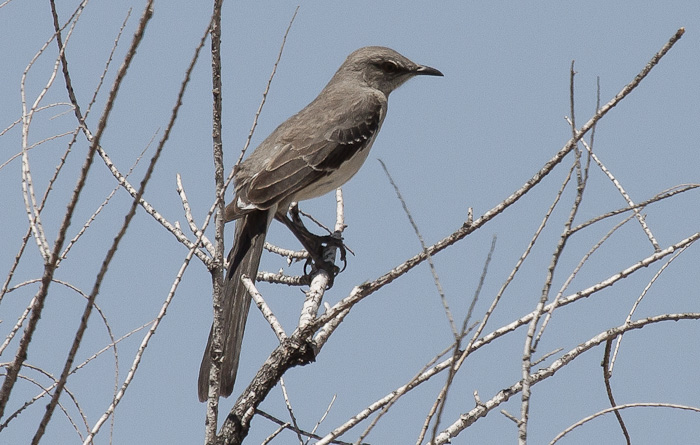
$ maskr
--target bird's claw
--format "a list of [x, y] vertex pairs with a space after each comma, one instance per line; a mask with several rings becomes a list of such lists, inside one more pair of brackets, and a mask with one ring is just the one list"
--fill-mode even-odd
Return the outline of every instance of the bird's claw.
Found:
[[[347, 268], [347, 250], [339, 233], [325, 236], [320, 236], [316, 237], [317, 245], [314, 252], [309, 252], [310, 255], [304, 266], [304, 273], [308, 275], [307, 267], [311, 265], [311, 271], [313, 274], [314, 268], [328, 272], [330, 280], [327, 289], [331, 289], [335, 277]], [[336, 249], [340, 251], [340, 258], [343, 263], [342, 269], [334, 264]]]
[[[323, 270], [328, 273], [330, 280], [328, 288], [332, 286], [334, 278], [347, 267], [347, 249], [343, 242], [341, 233], [337, 231], [329, 235], [322, 236], [313, 234], [307, 230], [300, 218], [300, 212], [297, 205], [292, 205], [288, 210], [288, 216], [285, 214], [279, 214], [275, 217], [283, 222], [295, 235], [300, 241], [309, 254], [309, 257], [304, 266], [304, 274], [308, 276], [316, 270]], [[342, 270], [335, 265], [336, 253], [338, 249], [340, 252], [340, 258], [343, 263]], [[311, 265], [310, 274], [306, 269]]]
[[[326, 271], [329, 278], [329, 281], [326, 287], [326, 290], [330, 289], [333, 286], [335, 277], [341, 272], [340, 268], [331, 262], [327, 261], [322, 261], [316, 262], [310, 256], [306, 262], [304, 266], [304, 274], [308, 276], [313, 274], [316, 270], [322, 270]], [[310, 272], [306, 270], [308, 266], [312, 266]]]

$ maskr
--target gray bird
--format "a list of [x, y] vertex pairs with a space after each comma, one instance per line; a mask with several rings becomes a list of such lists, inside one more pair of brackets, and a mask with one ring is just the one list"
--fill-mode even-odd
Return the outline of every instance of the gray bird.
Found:
[[[437, 69], [416, 64], [390, 48], [372, 46], [359, 49], [350, 54], [315, 100], [276, 128], [239, 167], [235, 175], [235, 198], [225, 209], [225, 222], [236, 220], [234, 243], [228, 257], [229, 264], [224, 284], [223, 309], [224, 318], [223, 331], [224, 336], [220, 396], [230, 396], [235, 382], [242, 340], [251, 299], [240, 279], [243, 274], [255, 280], [267, 230], [273, 218], [280, 220], [294, 232], [307, 250], [317, 250], [318, 240], [289, 219], [286, 214], [291, 203], [318, 197], [338, 188], [355, 175], [366, 159], [386, 115], [388, 95], [412, 77], [419, 75], [443, 76]], [[208, 396], [212, 335], [211, 331], [201, 364], [198, 382], [199, 399], [204, 402]], [[319, 258], [318, 252], [310, 252], [313, 258]]]

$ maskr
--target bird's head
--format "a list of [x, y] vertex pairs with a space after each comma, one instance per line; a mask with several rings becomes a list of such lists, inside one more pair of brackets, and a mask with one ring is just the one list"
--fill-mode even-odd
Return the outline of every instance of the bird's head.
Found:
[[347, 76], [354, 80], [360, 80], [370, 87], [381, 91], [386, 95], [400, 86], [412, 77], [420, 75], [444, 76], [438, 69], [416, 64], [392, 49], [378, 46], [370, 46], [358, 49], [349, 55], [338, 71], [336, 75]]

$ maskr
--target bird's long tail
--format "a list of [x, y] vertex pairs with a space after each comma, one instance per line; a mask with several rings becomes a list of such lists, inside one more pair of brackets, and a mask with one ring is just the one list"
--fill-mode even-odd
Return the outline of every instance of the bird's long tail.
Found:
[[[236, 221], [234, 244], [228, 256], [229, 265], [224, 282], [223, 298], [222, 303], [224, 320], [223, 327], [223, 359], [221, 369], [221, 375], [220, 396], [228, 397], [231, 393], [235, 382], [244, 332], [251, 299], [240, 278], [244, 274], [254, 281], [257, 274], [266, 234], [271, 219], [271, 211], [254, 211], [245, 215]], [[199, 400], [203, 402], [208, 399], [209, 378], [211, 362], [212, 330], [201, 362], [198, 381], [198, 390]]]

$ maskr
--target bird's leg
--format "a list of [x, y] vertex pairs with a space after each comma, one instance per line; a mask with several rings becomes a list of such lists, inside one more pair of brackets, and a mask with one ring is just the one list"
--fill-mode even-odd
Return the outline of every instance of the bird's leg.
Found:
[[335, 232], [329, 235], [317, 235], [310, 232], [305, 226], [300, 218], [298, 206], [296, 204], [289, 209], [291, 226], [288, 226], [293, 233], [299, 238], [302, 243], [306, 243], [303, 247], [311, 247], [313, 253], [322, 253], [324, 246], [338, 248], [341, 252], [341, 260], [346, 262], [346, 249], [340, 232]]
[[[344, 245], [341, 233], [337, 231], [329, 235], [317, 235], [310, 232], [306, 228], [301, 219], [299, 213], [298, 205], [295, 203], [289, 210], [292, 223], [297, 227], [291, 229], [295, 236], [300, 237], [310, 238], [312, 243], [316, 243], [316, 252], [323, 254], [324, 250], [325, 249], [330, 247], [339, 249], [341, 253], [341, 260], [344, 264], [343, 268], [341, 271], [345, 269], [346, 263], [346, 246]], [[326, 261], [334, 262], [334, 251], [331, 250], [332, 258], [325, 260]]]
[[344, 246], [342, 238], [339, 232], [328, 235], [322, 236], [311, 233], [304, 225], [299, 215], [298, 207], [294, 206], [290, 210], [291, 219], [286, 213], [280, 212], [276, 213], [275, 218], [286, 225], [289, 229], [297, 238], [305, 249], [309, 254], [315, 266], [328, 272], [331, 278], [330, 286], [334, 277], [341, 271], [334, 263], [335, 253], [335, 249], [339, 249], [341, 254], [341, 259], [346, 265], [346, 250]]

